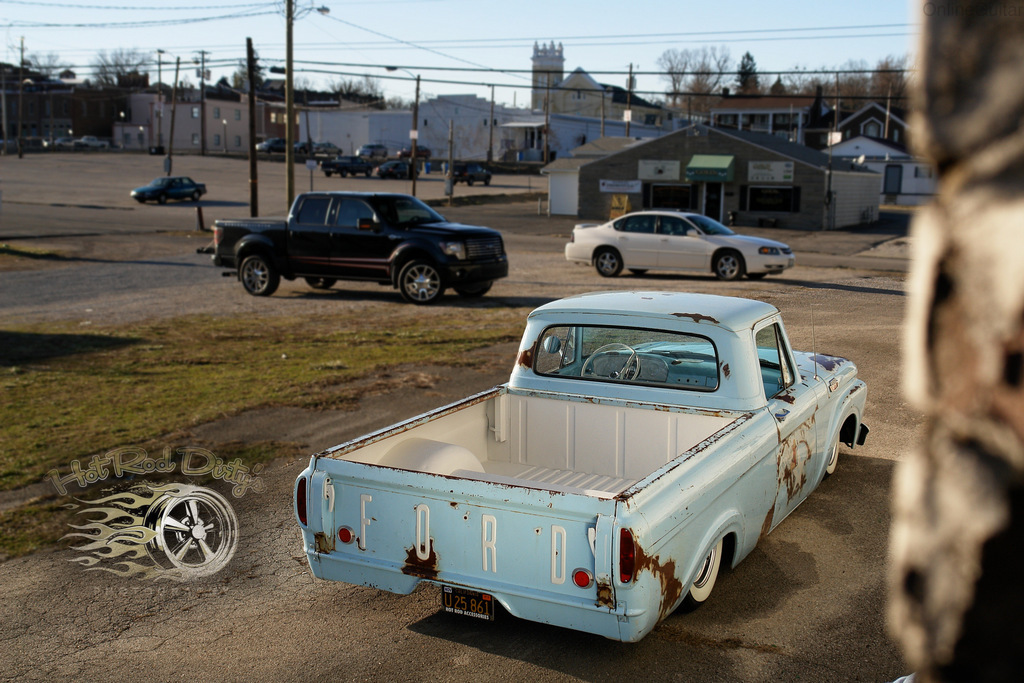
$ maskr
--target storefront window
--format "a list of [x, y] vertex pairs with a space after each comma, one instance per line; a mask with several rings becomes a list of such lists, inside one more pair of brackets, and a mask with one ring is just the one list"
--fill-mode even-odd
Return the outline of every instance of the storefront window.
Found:
[[799, 188], [789, 187], [748, 187], [748, 193], [747, 210], [751, 211], [772, 212], [799, 212]]

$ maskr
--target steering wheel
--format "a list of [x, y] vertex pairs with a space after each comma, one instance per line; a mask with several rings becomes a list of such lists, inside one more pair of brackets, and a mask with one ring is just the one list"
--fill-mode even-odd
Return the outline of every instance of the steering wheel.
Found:
[[[640, 376], [640, 361], [636, 351], [628, 345], [623, 343], [610, 343], [597, 348], [584, 363], [579, 374], [583, 376], [587, 374], [587, 369], [599, 355], [605, 354], [609, 354], [616, 351], [625, 350], [629, 351], [630, 355], [619, 371], [611, 373], [608, 377], [612, 379], [632, 380]], [[633, 364], [633, 370], [632, 375], [628, 374], [631, 364]], [[592, 374], [596, 374], [591, 367]]]

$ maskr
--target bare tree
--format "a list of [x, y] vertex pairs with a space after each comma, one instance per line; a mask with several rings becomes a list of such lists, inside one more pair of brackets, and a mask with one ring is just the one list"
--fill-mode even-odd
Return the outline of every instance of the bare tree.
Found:
[[1024, 143], [1019, 126], [1024, 117], [1024, 82], [1020, 77], [1020, 47], [1024, 42], [1024, 21], [994, 11], [984, 0], [951, 0], [941, 12], [923, 13], [920, 84], [915, 87], [914, 144], [939, 170], [939, 192], [934, 203], [914, 219], [915, 249], [906, 337], [907, 395], [927, 419], [919, 445], [900, 462], [895, 479], [890, 580], [890, 623], [920, 681], [1014, 681], [1024, 670], [1024, 583], [1020, 578], [1021, 547], [1024, 543], [1024, 268], [1024, 246], [1019, 227], [1024, 219]]
[[383, 91], [378, 80], [368, 75], [358, 79], [340, 79], [332, 84], [330, 88], [341, 99], [375, 108], [385, 108], [385, 100]]
[[657, 59], [657, 65], [660, 71], [664, 72], [660, 77], [668, 82], [668, 89], [666, 93], [673, 106], [678, 105], [678, 99], [681, 92], [683, 92], [693, 53], [687, 50], [668, 49]]
[[731, 64], [731, 57], [727, 47], [709, 47], [705, 46], [696, 52], [692, 67], [691, 75], [687, 82], [686, 87], [688, 91], [705, 95], [718, 94], [723, 84], [728, 81]]
[[100, 51], [92, 65], [96, 82], [105, 85], [117, 85], [120, 78], [129, 77], [137, 77], [141, 72], [142, 67], [148, 63], [148, 55], [135, 49], [125, 49], [119, 48], [110, 52]]
[[880, 60], [876, 65], [876, 71], [871, 77], [871, 90], [875, 97], [879, 99], [889, 97], [897, 101], [904, 99], [909, 93], [909, 88], [911, 73], [910, 61], [907, 55], [900, 56], [888, 56]]
[[704, 47], [699, 49], [667, 50], [658, 59], [658, 67], [665, 72], [661, 77], [668, 81], [670, 89], [666, 91], [666, 95], [673, 105], [681, 104], [681, 99], [686, 98], [689, 108], [698, 112], [708, 112], [713, 101], [720, 95], [720, 89], [730, 76], [731, 57], [726, 47]]
[[51, 52], [44, 54], [31, 53], [27, 56], [27, 60], [31, 69], [49, 78], [53, 78], [70, 66], [62, 61], [57, 53]]

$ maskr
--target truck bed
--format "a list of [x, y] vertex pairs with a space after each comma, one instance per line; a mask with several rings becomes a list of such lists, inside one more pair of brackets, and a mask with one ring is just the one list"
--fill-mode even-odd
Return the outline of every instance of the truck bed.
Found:
[[502, 386], [327, 451], [322, 456], [387, 467], [563, 493], [576, 493], [601, 498], [614, 498], [686, 451], [722, 430], [743, 414], [670, 408], [578, 396], [518, 391]]

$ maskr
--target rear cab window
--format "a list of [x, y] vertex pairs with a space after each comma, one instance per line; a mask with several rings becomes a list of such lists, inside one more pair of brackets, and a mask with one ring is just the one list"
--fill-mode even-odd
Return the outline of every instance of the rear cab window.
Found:
[[717, 350], [711, 340], [701, 336], [662, 330], [599, 326], [555, 326], [545, 329], [540, 338], [532, 368], [536, 374], [591, 381], [646, 385], [702, 391], [715, 391], [719, 386], [719, 366]]

